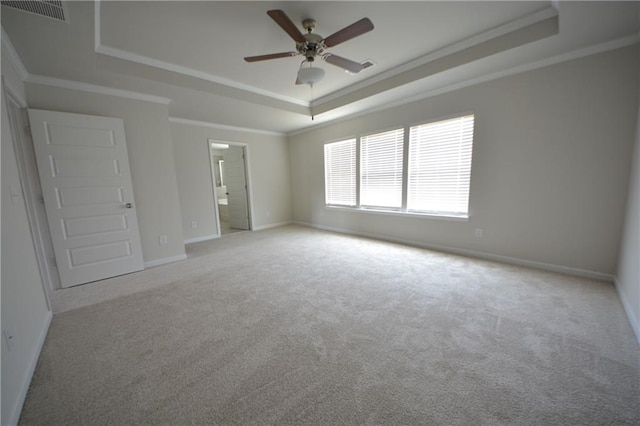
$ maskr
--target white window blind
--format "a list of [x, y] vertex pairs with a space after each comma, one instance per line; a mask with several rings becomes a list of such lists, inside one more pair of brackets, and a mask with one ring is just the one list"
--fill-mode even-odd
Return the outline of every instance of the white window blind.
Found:
[[394, 208], [402, 207], [403, 146], [404, 129], [399, 129], [361, 137], [360, 182], [360, 198], [362, 206]]
[[348, 140], [326, 144], [324, 147], [325, 173], [325, 199], [327, 205], [333, 205], [356, 206], [356, 139], [350, 139]]
[[474, 115], [467, 116], [416, 126], [410, 128], [408, 178], [407, 210], [413, 211], [459, 215], [464, 216], [468, 215], [468, 208], [473, 139]]

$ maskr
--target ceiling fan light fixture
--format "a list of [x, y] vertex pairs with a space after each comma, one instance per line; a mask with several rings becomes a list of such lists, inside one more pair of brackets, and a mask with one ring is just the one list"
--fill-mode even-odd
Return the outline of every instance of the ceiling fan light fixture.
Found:
[[299, 69], [297, 77], [299, 82], [302, 84], [308, 84], [312, 86], [319, 82], [324, 78], [325, 72], [322, 68], [307, 67], [309, 68], [304, 67]]

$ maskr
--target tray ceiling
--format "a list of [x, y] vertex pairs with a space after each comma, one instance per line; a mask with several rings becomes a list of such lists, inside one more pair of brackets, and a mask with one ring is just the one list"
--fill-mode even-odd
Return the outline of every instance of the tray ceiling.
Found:
[[[172, 115], [189, 119], [286, 132], [381, 106], [516, 68], [546, 61], [603, 43], [630, 44], [638, 40], [638, 2], [562, 2], [557, 10], [548, 2], [231, 2], [101, 1], [67, 3], [70, 23], [61, 23], [2, 7], [2, 25], [30, 74], [94, 84], [168, 97]], [[265, 12], [271, 9], [282, 9], [297, 24], [308, 17], [317, 20], [315, 32], [325, 37], [365, 16], [372, 20], [375, 30], [330, 49], [332, 53], [357, 61], [371, 60], [375, 65], [355, 76], [325, 62], [315, 63], [326, 71], [325, 79], [312, 88], [293, 84], [302, 56], [247, 64], [242, 57], [295, 49], [294, 42]], [[310, 113], [316, 114], [316, 121], [310, 122]]]

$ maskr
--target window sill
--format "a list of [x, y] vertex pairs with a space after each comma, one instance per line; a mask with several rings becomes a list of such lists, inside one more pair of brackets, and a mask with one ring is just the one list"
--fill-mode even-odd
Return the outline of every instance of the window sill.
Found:
[[325, 209], [332, 211], [337, 211], [355, 213], [370, 213], [378, 215], [399, 216], [408, 217], [425, 218], [438, 220], [442, 220], [464, 222], [469, 222], [469, 216], [460, 216], [441, 214], [429, 213], [409, 212], [390, 210], [356, 207], [348, 207], [325, 205]]

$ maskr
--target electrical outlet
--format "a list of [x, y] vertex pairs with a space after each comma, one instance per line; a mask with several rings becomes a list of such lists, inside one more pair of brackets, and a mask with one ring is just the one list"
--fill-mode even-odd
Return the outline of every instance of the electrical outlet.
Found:
[[168, 237], [166, 235], [163, 235], [159, 236], [159, 243], [160, 245], [164, 245], [168, 243]]
[[191, 228], [193, 229], [197, 228], [197, 221], [192, 221], [191, 224]]
[[3, 328], [3, 335], [7, 348], [8, 351], [11, 351], [13, 346], [13, 341], [14, 337], [10, 330], [5, 328], [4, 330]]
[[483, 229], [479, 228], [475, 229], [475, 235], [477, 238], [481, 238], [483, 235]]

